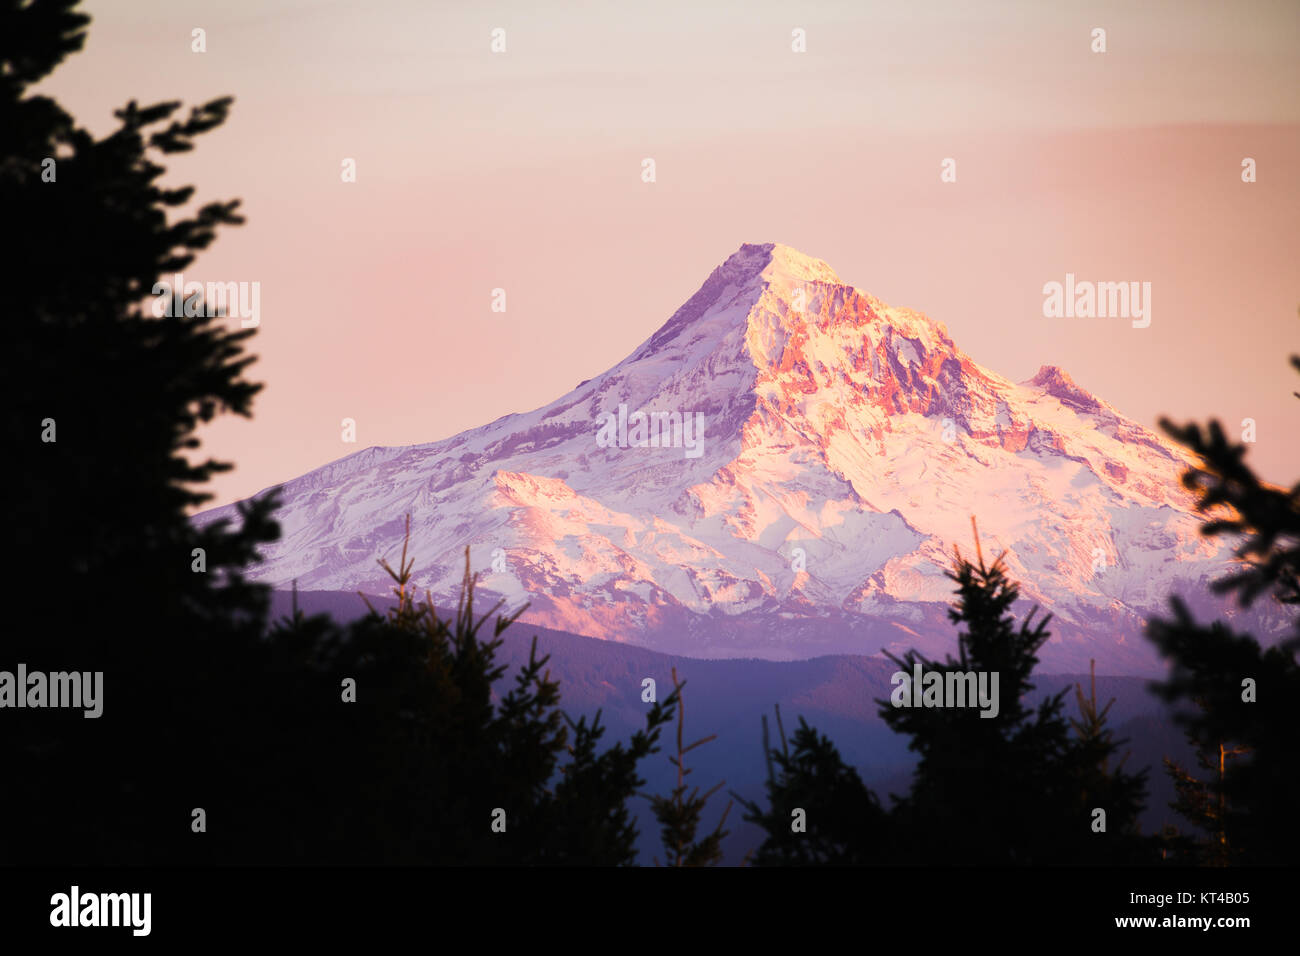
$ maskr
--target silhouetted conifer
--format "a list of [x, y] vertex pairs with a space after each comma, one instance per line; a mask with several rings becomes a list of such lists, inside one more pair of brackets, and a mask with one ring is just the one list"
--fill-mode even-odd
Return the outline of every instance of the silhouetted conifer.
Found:
[[1234, 851], [1227, 829], [1227, 780], [1234, 768], [1234, 759], [1249, 751], [1220, 741], [1210, 750], [1203, 749], [1195, 736], [1188, 734], [1188, 741], [1193, 747], [1202, 776], [1198, 777], [1176, 762], [1165, 757], [1164, 765], [1175, 787], [1178, 798], [1169, 805], [1196, 828], [1195, 834], [1176, 834], [1170, 843], [1180, 862], [1224, 867], [1238, 861], [1239, 854]]
[[[1198, 789], [1184, 781], [1185, 807], [1193, 821], [1227, 835], [1233, 856], [1239, 862], [1292, 864], [1300, 857], [1300, 736], [1300, 617], [1289, 611], [1293, 632], [1277, 645], [1266, 650], [1249, 634], [1236, 632], [1223, 623], [1199, 624], [1181, 599], [1171, 597], [1171, 616], [1150, 622], [1147, 633], [1170, 665], [1168, 678], [1156, 686], [1159, 693], [1178, 707], [1178, 717], [1199, 752], [1212, 756], [1222, 748], [1246, 751], [1232, 758], [1232, 770], [1224, 774], [1213, 821], [1207, 819]], [[1300, 603], [1300, 482], [1287, 490], [1260, 480], [1245, 462], [1246, 445], [1230, 442], [1218, 421], [1180, 426], [1162, 418], [1162, 428], [1197, 455], [1201, 462], [1182, 476], [1184, 485], [1194, 493], [1207, 519], [1201, 530], [1205, 536], [1228, 535], [1236, 541], [1243, 568], [1214, 584], [1216, 592], [1232, 595], [1242, 607], [1269, 600], [1281, 611]], [[1300, 356], [1291, 356], [1291, 365], [1300, 371]], [[1216, 813], [1222, 797], [1222, 816]]]
[[[957, 656], [935, 663], [914, 652], [890, 657], [911, 682], [919, 665], [924, 675], [958, 673], [989, 674], [998, 673], [997, 715], [987, 718], [977, 701], [960, 706], [896, 706], [892, 699], [878, 700], [881, 717], [894, 731], [908, 735], [919, 759], [910, 790], [886, 812], [828, 740], [801, 721], [792, 755], [783, 737], [780, 751], [768, 747], [764, 724], [764, 751], [769, 761], [768, 810], [747, 802], [748, 819], [763, 827], [767, 836], [755, 859], [760, 863], [1060, 864], [1098, 862], [1153, 862], [1159, 859], [1155, 842], [1139, 834], [1136, 820], [1143, 806], [1146, 773], [1128, 774], [1116, 758], [1119, 745], [1105, 725], [1106, 708], [1097, 709], [1094, 695], [1086, 700], [1079, 735], [1073, 736], [1063, 712], [1064, 689], [1032, 710], [1027, 703], [1038, 650], [1048, 638], [1047, 619], [1035, 623], [1033, 610], [1018, 626], [1011, 612], [1019, 588], [1009, 577], [1002, 557], [987, 565], [976, 537], [977, 563], [956, 554], [950, 577], [956, 584], [957, 601], [949, 613], [958, 630]], [[807, 834], [793, 831], [790, 818], [801, 808], [807, 810]], [[1097, 809], [1104, 811], [1104, 832], [1099, 832]], [[910, 686], [909, 701], [923, 689]]]
[[[1020, 592], [1008, 576], [1003, 555], [987, 564], [976, 536], [976, 563], [956, 553], [950, 577], [956, 584], [957, 601], [948, 616], [959, 626], [956, 655], [939, 664], [911, 651], [901, 658], [889, 655], [908, 676], [919, 662], [923, 672], [954, 673], [997, 674], [999, 685], [997, 716], [987, 717], [980, 706], [897, 707], [889, 700], [879, 700], [881, 716], [891, 728], [912, 738], [910, 746], [920, 757], [910, 792], [898, 801], [893, 813], [916, 848], [916, 859], [926, 862], [1029, 865], [1133, 861], [1155, 852], [1137, 834], [1137, 817], [1142, 807], [1145, 773], [1131, 776], [1106, 764], [1118, 747], [1103, 728], [1104, 714], [1095, 714], [1081, 737], [1072, 737], [1063, 712], [1064, 690], [1043, 700], [1035, 710], [1027, 705], [1038, 651], [1048, 639], [1050, 615], [1035, 623], [1036, 607], [1018, 625], [1010, 612]], [[1099, 832], [1097, 810], [1104, 811], [1105, 832]]]
[[715, 828], [701, 838], [697, 836], [707, 802], [726, 782], [721, 781], [701, 795], [698, 787], [689, 788], [685, 778], [693, 771], [685, 765], [685, 753], [716, 739], [716, 735], [710, 735], [685, 746], [683, 740], [685, 713], [683, 690], [684, 682], [679, 682], [675, 666], [671, 671], [674, 688], [671, 699], [676, 701], [677, 713], [676, 752], [668, 758], [677, 771], [676, 784], [668, 796], [647, 795], [656, 818], [661, 826], [661, 842], [665, 852], [665, 863], [669, 866], [706, 866], [718, 863], [722, 858], [721, 842], [728, 833], [723, 828], [732, 804], [728, 801]]
[[159, 862], [207, 860], [219, 838], [191, 832], [191, 809], [203, 806], [215, 831], [233, 793], [257, 792], [240, 763], [224, 765], [232, 740], [256, 718], [246, 707], [255, 677], [267, 593], [241, 577], [260, 544], [276, 538], [271, 495], [245, 508], [239, 526], [191, 524], [186, 512], [209, 498], [201, 486], [229, 464], [196, 457], [198, 427], [226, 411], [247, 416], [260, 385], [245, 380], [251, 329], [230, 330], [218, 315], [155, 317], [144, 307], [158, 278], [187, 268], [223, 226], [238, 224], [237, 202], [210, 202], [183, 214], [194, 189], [164, 187], [158, 158], [191, 149], [196, 139], [225, 121], [231, 100], [217, 99], [179, 117], [177, 102], [118, 109], [116, 130], [96, 139], [50, 98], [29, 90], [83, 44], [87, 20], [73, 0], [0, 3], [0, 208], [4, 209], [7, 349], [6, 471], [15, 485], [0, 500], [8, 547], [19, 556], [9, 581], [15, 600], [0, 668], [103, 673], [103, 716], [87, 720], [80, 711], [10, 710], [0, 722], [0, 751], [6, 754], [5, 786], [0, 788], [0, 817], [19, 822], [0, 843], [0, 858], [9, 861]]
[[801, 716], [792, 741], [787, 741], [777, 708], [780, 748], [770, 747], [766, 717], [763, 721], [763, 750], [767, 760], [766, 807], [736, 796], [747, 811], [745, 820], [758, 824], [767, 835], [753, 857], [754, 865], [839, 865], [901, 862], [893, 853], [898, 835], [874, 793], [866, 787], [855, 769], [845, 764], [831, 741], [811, 728]]
[[[328, 862], [387, 862], [448, 865], [475, 864], [625, 865], [634, 862], [637, 832], [626, 804], [645, 782], [636, 772], [639, 761], [654, 752], [662, 726], [672, 719], [675, 695], [650, 707], [645, 730], [602, 750], [600, 714], [574, 721], [559, 708], [559, 684], [550, 678], [534, 638], [528, 659], [511, 676], [497, 658], [502, 635], [522, 610], [500, 616], [501, 601], [480, 617], [474, 607], [477, 576], [470, 571], [468, 547], [460, 601], [453, 616], [442, 617], [428, 592], [420, 599], [411, 585], [413, 569], [405, 544], [397, 568], [380, 562], [393, 579], [396, 604], [384, 615], [374, 612], [344, 630], [321, 617], [282, 621], [272, 635], [272, 646], [298, 649], [295, 672], [310, 674], [315, 689], [296, 698], [311, 705], [277, 714], [276, 725], [284, 730], [283, 763], [275, 775], [279, 811], [297, 824], [272, 856]], [[356, 703], [340, 704], [339, 688], [345, 679], [355, 680]], [[490, 638], [480, 630], [496, 614]]]
[[[53, 101], [29, 89], [84, 43], [87, 21], [74, 0], [0, 1], [0, 209], [4, 209], [9, 400], [5, 423], [6, 471], [17, 485], [0, 500], [9, 547], [22, 558], [11, 571], [12, 617], [6, 624], [0, 670], [103, 672], [103, 716], [87, 721], [80, 710], [8, 709], [0, 720], [2, 863], [398, 862], [627, 863], [636, 837], [626, 803], [642, 783], [635, 771], [672, 709], [657, 704], [632, 742], [604, 748], [599, 720], [571, 722], [558, 708], [558, 688], [534, 653], [506, 686], [495, 639], [513, 618], [498, 618], [494, 640], [479, 638], [468, 568], [462, 608], [448, 621], [407, 593], [388, 617], [373, 614], [347, 627], [297, 613], [267, 633], [268, 590], [243, 579], [260, 546], [277, 538], [274, 492], [240, 507], [238, 520], [197, 526], [187, 514], [210, 498], [204, 483], [231, 465], [198, 456], [197, 429], [225, 412], [248, 416], [260, 386], [245, 379], [252, 328], [238, 328], [203, 304], [157, 317], [149, 307], [155, 284], [187, 269], [224, 226], [240, 224], [236, 200], [191, 206], [194, 190], [163, 186], [160, 159], [185, 150], [226, 119], [232, 100], [221, 97], [181, 115], [179, 103], [123, 106], [109, 135], [96, 139]], [[207, 832], [194, 832], [191, 810], [205, 811]], [[504, 812], [504, 833], [492, 830], [497, 808]], [[410, 568], [395, 573], [407, 589]]]

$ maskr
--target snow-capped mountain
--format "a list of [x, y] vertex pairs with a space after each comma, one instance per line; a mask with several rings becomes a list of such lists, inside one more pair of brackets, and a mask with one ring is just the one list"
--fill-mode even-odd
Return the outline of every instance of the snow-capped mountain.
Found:
[[[1225, 545], [1199, 536], [1200, 522], [1178, 478], [1191, 461], [1179, 447], [1122, 415], [1052, 366], [1017, 384], [977, 365], [953, 343], [944, 325], [911, 310], [891, 307], [842, 281], [827, 264], [779, 244], [742, 245], [656, 333], [624, 361], [540, 410], [512, 415], [436, 443], [359, 451], [283, 485], [280, 540], [252, 576], [280, 587], [388, 593], [389, 582], [376, 560], [399, 555], [408, 512], [418, 584], [455, 601], [467, 544], [485, 589], [531, 607], [522, 619], [562, 630], [702, 657], [750, 656], [782, 659], [916, 647], [934, 655], [952, 648], [955, 633], [947, 618], [953, 545], [972, 552], [971, 515], [976, 516], [985, 555], [1006, 551], [1011, 574], [1022, 584], [1022, 612], [1037, 602], [1055, 614], [1043, 664], [1082, 670], [1093, 656], [1103, 672], [1143, 672], [1155, 663], [1140, 626], [1177, 591], [1210, 608], [1207, 582], [1223, 575], [1232, 556]], [[199, 515], [200, 523], [235, 514], [230, 506]]]

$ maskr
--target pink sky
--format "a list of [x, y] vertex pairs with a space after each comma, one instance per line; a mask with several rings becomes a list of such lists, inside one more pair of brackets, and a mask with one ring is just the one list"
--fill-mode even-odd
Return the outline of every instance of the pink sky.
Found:
[[[627, 357], [743, 242], [783, 242], [829, 262], [843, 279], [893, 305], [916, 308], [947, 324], [957, 344], [990, 369], [1019, 381], [1052, 363], [1123, 412], [1153, 427], [1158, 416], [1258, 422], [1251, 459], [1274, 481], [1300, 478], [1296, 378], [1285, 357], [1300, 348], [1300, 56], [1300, 3], [867, 3], [667, 2], [655, 4], [506, 3], [340, 2], [134, 0], [89, 3], [90, 41], [43, 86], [95, 133], [110, 130], [112, 109], [129, 100], [236, 98], [232, 119], [187, 157], [169, 157], [171, 184], [197, 183], [199, 200], [242, 198], [248, 225], [224, 233], [186, 278], [261, 282], [261, 322], [252, 377], [267, 383], [251, 421], [232, 419], [206, 429], [204, 452], [238, 464], [214, 483], [217, 504], [241, 498], [366, 446], [424, 443], [544, 404]], [[1152, 283], [1152, 323], [1042, 317], [1043, 285], [1070, 272], [1082, 279]], [[940, 183], [940, 160], [957, 159], [958, 182]], [[490, 30], [505, 27], [507, 53], [490, 53]], [[342, 158], [357, 159], [358, 182], [340, 182]], [[357, 420], [357, 445], [340, 441], [342, 418]], [[1092, 28], [1107, 29], [1107, 53], [1090, 52]], [[1258, 183], [1241, 182], [1241, 159], [1257, 160]], [[494, 287], [507, 289], [508, 312], [489, 311]], [[207, 53], [190, 52], [192, 28], [207, 30]], [[642, 158], [656, 159], [657, 183], [640, 181]], [[807, 30], [807, 53], [791, 52], [793, 28]]]

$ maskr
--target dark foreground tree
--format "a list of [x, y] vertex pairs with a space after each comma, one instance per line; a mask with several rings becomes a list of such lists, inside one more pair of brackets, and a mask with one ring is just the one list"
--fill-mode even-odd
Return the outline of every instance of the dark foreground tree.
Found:
[[1189, 769], [1166, 757], [1164, 766], [1175, 787], [1177, 798], [1170, 805], [1195, 828], [1191, 834], [1175, 833], [1167, 842], [1179, 862], [1215, 866], [1226, 866], [1239, 862], [1241, 856], [1234, 847], [1226, 826], [1228, 779], [1235, 769], [1237, 758], [1247, 754], [1248, 750], [1220, 741], [1210, 750], [1203, 748], [1195, 735], [1189, 734], [1188, 741], [1196, 755], [1199, 777]]
[[679, 683], [676, 668], [671, 671], [674, 688], [672, 698], [676, 700], [677, 712], [676, 752], [668, 757], [676, 772], [676, 784], [668, 795], [646, 795], [655, 817], [661, 828], [661, 841], [665, 854], [665, 864], [669, 866], [710, 866], [722, 861], [722, 840], [728, 835], [724, 827], [732, 804], [728, 801], [714, 829], [700, 836], [699, 830], [708, 801], [726, 783], [722, 780], [702, 794], [697, 786], [690, 786], [686, 778], [694, 771], [686, 765], [686, 753], [716, 739], [716, 735], [710, 735], [688, 744], [684, 744], [685, 709], [683, 692], [684, 682]]
[[[1107, 834], [1111, 834], [1113, 825], [1119, 823], [1118, 837], [1102, 844], [1090, 839], [1078, 858], [1083, 862], [1136, 863], [1155, 863], [1159, 858], [1163, 843], [1158, 836], [1142, 836], [1138, 820], [1145, 807], [1148, 768], [1132, 773], [1124, 769], [1131, 754], [1123, 749], [1129, 740], [1115, 738], [1106, 718], [1115, 698], [1100, 707], [1096, 694], [1095, 661], [1090, 661], [1090, 690], [1086, 697], [1080, 684], [1076, 684], [1076, 699], [1079, 717], [1069, 719], [1076, 736], [1071, 747], [1069, 764], [1084, 809], [1094, 816], [1097, 809], [1106, 810]], [[1094, 826], [1093, 832], [1101, 834]]]
[[0, 499], [8, 547], [17, 560], [10, 577], [13, 611], [4, 636], [0, 670], [103, 673], [102, 716], [85, 720], [81, 710], [7, 709], [0, 720], [0, 749], [7, 764], [0, 808], [8, 830], [0, 849], [3, 860], [134, 862], [205, 858], [210, 844], [191, 830], [191, 816], [215, 789], [239, 785], [211, 756], [213, 737], [240, 723], [241, 689], [255, 656], [266, 594], [242, 581], [240, 571], [275, 534], [270, 497], [246, 510], [239, 528], [191, 525], [185, 512], [207, 499], [200, 486], [228, 464], [190, 458], [197, 446], [196, 429], [223, 411], [247, 416], [259, 386], [246, 380], [248, 329], [230, 329], [220, 316], [155, 318], [143, 305], [158, 277], [186, 269], [222, 226], [240, 223], [235, 202], [212, 202], [177, 216], [194, 190], [162, 186], [159, 157], [191, 149], [197, 137], [221, 124], [231, 101], [219, 98], [180, 117], [178, 103], [123, 107], [115, 131], [97, 140], [50, 99], [29, 89], [83, 45], [87, 20], [70, 0], [4, 0], [0, 7], [0, 187], [6, 245], [7, 387], [4, 443], [12, 489]]
[[898, 706], [894, 700], [880, 700], [882, 717], [890, 727], [913, 738], [909, 746], [920, 756], [911, 791], [893, 808], [921, 862], [1040, 865], [1099, 862], [1134, 862], [1151, 857], [1149, 842], [1138, 835], [1137, 820], [1145, 795], [1145, 771], [1130, 775], [1121, 767], [1119, 745], [1104, 727], [1104, 712], [1084, 710], [1079, 735], [1073, 735], [1063, 711], [1064, 690], [1043, 700], [1036, 709], [1029, 706], [1038, 651], [1049, 638], [1048, 617], [1035, 623], [1036, 608], [1018, 625], [1010, 612], [1020, 591], [1007, 574], [1003, 555], [987, 565], [976, 537], [976, 563], [957, 555], [950, 577], [957, 585], [957, 602], [948, 615], [959, 627], [957, 656], [938, 664], [911, 652], [894, 660], [905, 674], [937, 672], [946, 686], [950, 675], [986, 675], [990, 690], [997, 674], [996, 714], [980, 706]]
[[625, 746], [604, 747], [599, 722], [569, 721], [558, 708], [558, 689], [533, 658], [506, 687], [494, 640], [478, 639], [469, 578], [461, 614], [445, 620], [406, 593], [388, 618], [372, 615], [349, 627], [299, 616], [267, 633], [267, 590], [242, 578], [261, 545], [276, 538], [274, 493], [242, 507], [240, 521], [196, 526], [186, 513], [208, 499], [203, 483], [230, 465], [198, 458], [196, 429], [222, 412], [249, 415], [258, 386], [244, 379], [250, 330], [201, 306], [158, 317], [146, 306], [156, 282], [188, 267], [223, 226], [238, 224], [235, 202], [207, 203], [184, 215], [194, 191], [163, 187], [158, 158], [186, 150], [225, 119], [231, 101], [219, 98], [180, 117], [177, 103], [121, 109], [116, 130], [96, 140], [53, 101], [29, 89], [83, 44], [87, 22], [72, 0], [0, 0], [0, 207], [7, 236], [8, 402], [4, 423], [7, 472], [16, 485], [0, 502], [11, 554], [11, 611], [0, 639], [0, 695], [5, 672], [103, 674], [98, 717], [86, 719], [82, 709], [1, 709], [0, 863], [401, 862], [628, 862], [635, 836], [626, 805], [641, 783], [634, 770], [671, 714], [671, 699], [650, 712], [648, 729]]
[[[1063, 712], [1064, 689], [1032, 709], [1028, 704], [1037, 652], [1049, 637], [1046, 620], [1034, 623], [1034, 612], [1018, 625], [1010, 612], [1019, 592], [1001, 557], [987, 565], [977, 540], [977, 564], [956, 553], [952, 578], [958, 598], [949, 614], [959, 629], [956, 655], [935, 663], [914, 652], [893, 659], [906, 679], [888, 700], [879, 700], [881, 718], [895, 731], [912, 737], [909, 747], [920, 755], [910, 791], [886, 812], [828, 740], [801, 721], [792, 750], [763, 747], [780, 770], [769, 774], [767, 810], [747, 803], [748, 818], [762, 826], [768, 835], [755, 860], [760, 863], [880, 863], [1020, 865], [1156, 861], [1154, 842], [1138, 834], [1137, 819], [1144, 803], [1145, 771], [1132, 775], [1123, 769], [1119, 748], [1092, 696], [1073, 735]], [[928, 675], [937, 675], [939, 688], [964, 688], [965, 704], [937, 697], [931, 705], [925, 687], [935, 685]], [[981, 678], [990, 693], [994, 673], [999, 678], [988, 708], [975, 699]], [[910, 686], [918, 667], [925, 677], [920, 688]], [[805, 810], [805, 832], [791, 825]], [[973, 685], [957, 675], [974, 675]]]
[[479, 633], [501, 604], [476, 617], [474, 598], [477, 576], [470, 573], [468, 548], [461, 599], [454, 615], [442, 617], [427, 594], [419, 600], [410, 587], [413, 567], [404, 553], [396, 569], [383, 565], [393, 578], [396, 604], [386, 615], [372, 614], [344, 629], [322, 616], [284, 620], [271, 637], [282, 658], [270, 686], [298, 688], [271, 716], [278, 732], [258, 761], [275, 767], [265, 800], [242, 810], [252, 831], [264, 817], [279, 822], [272, 847], [250, 848], [255, 860], [295, 859], [316, 862], [384, 862], [431, 864], [562, 864], [619, 865], [634, 863], [636, 834], [627, 805], [645, 781], [636, 774], [638, 762], [656, 751], [661, 728], [672, 719], [675, 693], [649, 709], [645, 731], [603, 750], [600, 714], [574, 721], [559, 708], [559, 685], [548, 677], [534, 639], [528, 660], [511, 675], [497, 660], [502, 634], [518, 615], [496, 616], [490, 638]]
[[837, 865], [897, 863], [898, 834], [875, 794], [867, 788], [854, 768], [846, 765], [830, 740], [816, 732], [801, 716], [792, 741], [786, 739], [778, 707], [776, 711], [780, 747], [770, 746], [766, 716], [763, 720], [763, 748], [767, 764], [766, 809], [756, 802], [739, 799], [747, 811], [745, 819], [760, 826], [767, 835], [753, 857], [754, 865]]
[[[1185, 816], [1203, 830], [1222, 835], [1232, 858], [1240, 862], [1294, 864], [1300, 857], [1300, 716], [1300, 621], [1294, 610], [1300, 602], [1300, 482], [1287, 490], [1262, 481], [1245, 462], [1246, 447], [1229, 441], [1220, 423], [1177, 425], [1164, 418], [1162, 428], [1200, 457], [1201, 464], [1184, 474], [1183, 484], [1197, 495], [1199, 509], [1208, 516], [1201, 533], [1208, 536], [1226, 535], [1236, 542], [1243, 568], [1213, 585], [1216, 592], [1233, 596], [1243, 608], [1265, 601], [1290, 618], [1291, 633], [1277, 645], [1264, 650], [1252, 635], [1238, 632], [1221, 622], [1198, 623], [1182, 600], [1171, 598], [1172, 616], [1149, 623], [1147, 634], [1170, 664], [1170, 675], [1156, 689], [1176, 706], [1179, 719], [1198, 751], [1214, 756], [1222, 747], [1235, 752], [1220, 782], [1208, 773], [1199, 778], [1184, 769]], [[1213, 791], [1214, 819], [1207, 818], [1198, 793]], [[1291, 356], [1291, 365], [1300, 371], [1300, 356]]]

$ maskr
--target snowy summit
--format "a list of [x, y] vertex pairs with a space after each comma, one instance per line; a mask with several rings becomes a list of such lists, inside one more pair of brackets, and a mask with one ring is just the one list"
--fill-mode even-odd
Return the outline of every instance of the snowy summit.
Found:
[[[457, 594], [466, 543], [485, 588], [531, 606], [523, 621], [695, 656], [752, 656], [782, 659], [916, 647], [931, 655], [952, 649], [950, 569], [954, 544], [972, 550], [970, 517], [977, 516], [985, 554], [1005, 551], [1010, 572], [1022, 585], [1021, 613], [1037, 602], [1055, 615], [1044, 664], [1083, 670], [1094, 656], [1102, 672], [1149, 670], [1154, 662], [1140, 628], [1174, 590], [1200, 594], [1233, 560], [1225, 544], [1199, 536], [1200, 521], [1178, 479], [1189, 463], [1184, 451], [1087, 392], [1054, 365], [1018, 384], [978, 365], [953, 342], [944, 326], [915, 311], [889, 306], [844, 281], [822, 260], [772, 243], [740, 246], [664, 325], [623, 361], [548, 405], [431, 444], [367, 449], [283, 485], [282, 537], [252, 575], [279, 587], [388, 593], [388, 580], [375, 561], [400, 551], [404, 516], [410, 513], [418, 582], [442, 597]], [[236, 516], [232, 505], [199, 517]]]

